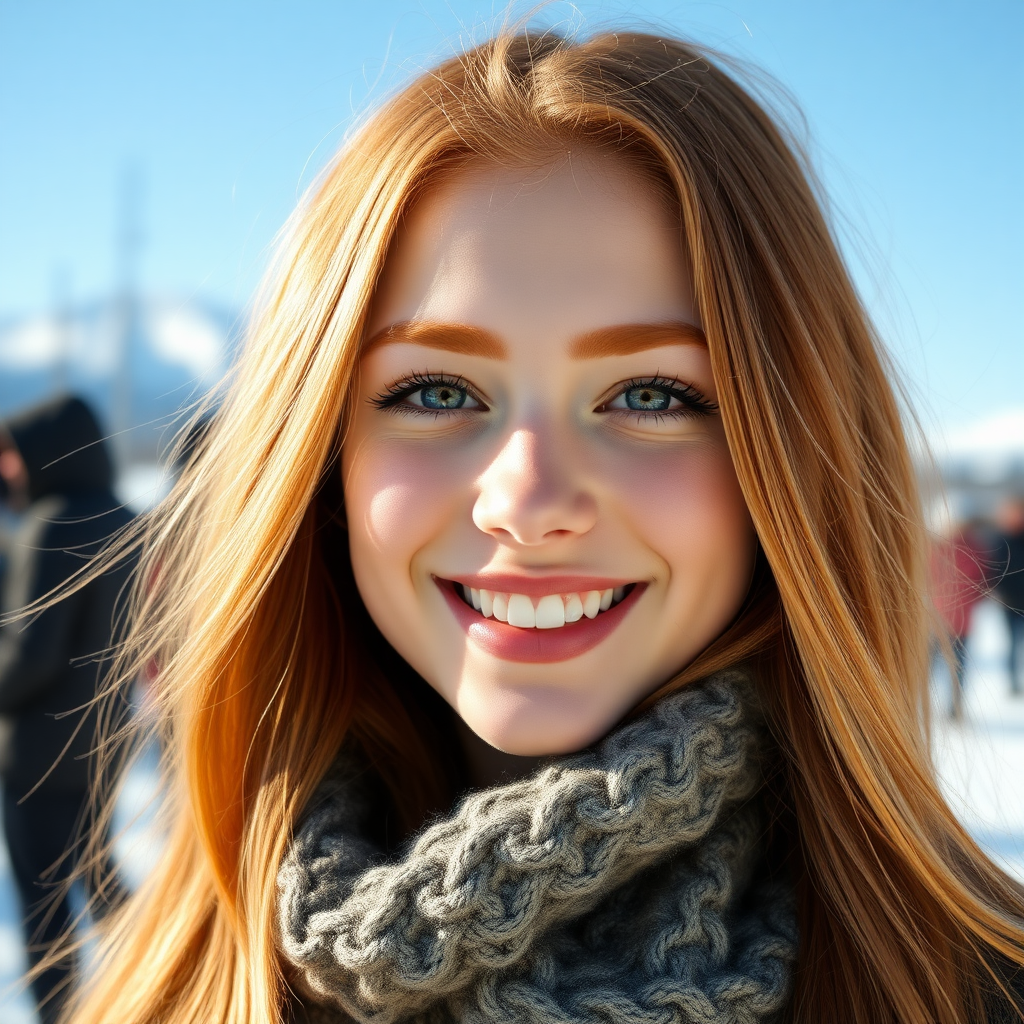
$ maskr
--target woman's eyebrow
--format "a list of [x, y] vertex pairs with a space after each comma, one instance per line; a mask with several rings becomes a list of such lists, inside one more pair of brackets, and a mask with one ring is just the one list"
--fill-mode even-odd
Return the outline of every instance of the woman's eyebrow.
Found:
[[653, 348], [676, 344], [694, 344], [706, 347], [707, 342], [703, 331], [695, 325], [680, 321], [623, 324], [594, 330], [575, 337], [569, 347], [569, 358], [579, 360], [631, 354]]
[[365, 344], [364, 353], [380, 345], [399, 343], [410, 343], [460, 354], [472, 355], [499, 360], [508, 360], [508, 349], [499, 337], [482, 328], [456, 323], [445, 323], [426, 321], [403, 321], [394, 324], [374, 334]]
[[[676, 344], [694, 344], [706, 346], [706, 339], [702, 330], [694, 325], [680, 321], [623, 324], [600, 328], [577, 336], [570, 342], [568, 353], [571, 359], [579, 360], [631, 354], [653, 348]], [[364, 353], [384, 344], [410, 343], [460, 354], [472, 355], [504, 361], [508, 359], [508, 348], [497, 335], [483, 328], [464, 324], [427, 321], [400, 321], [376, 333], [366, 342]]]

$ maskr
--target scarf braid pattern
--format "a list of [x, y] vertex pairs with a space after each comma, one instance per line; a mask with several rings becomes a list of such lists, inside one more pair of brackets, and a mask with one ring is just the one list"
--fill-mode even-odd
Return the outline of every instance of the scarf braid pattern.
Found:
[[279, 946], [311, 1021], [421, 1022], [604, 1024], [754, 1024], [775, 1019], [788, 1001], [796, 944], [792, 893], [759, 870], [764, 822], [759, 799], [764, 732], [750, 678], [734, 669], [674, 692], [585, 752], [557, 759], [530, 778], [470, 794], [450, 817], [425, 827], [401, 859], [386, 861], [365, 835], [374, 807], [352, 758], [342, 758], [316, 793], [281, 866], [278, 879]]

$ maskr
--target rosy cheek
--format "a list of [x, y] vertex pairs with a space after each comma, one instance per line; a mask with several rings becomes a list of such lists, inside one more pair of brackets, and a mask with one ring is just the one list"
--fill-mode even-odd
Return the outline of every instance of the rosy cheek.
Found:
[[383, 444], [366, 451], [348, 468], [346, 476], [346, 507], [352, 540], [358, 544], [361, 540], [379, 556], [392, 561], [397, 553], [407, 558], [431, 539], [452, 515], [452, 505], [458, 495], [458, 486], [449, 473], [441, 472], [422, 452], [396, 451]]
[[702, 574], [733, 566], [741, 573], [754, 548], [752, 527], [724, 441], [709, 443], [646, 453], [623, 462], [619, 474], [619, 498], [629, 509], [629, 517], [650, 547], [667, 562], [670, 571]]

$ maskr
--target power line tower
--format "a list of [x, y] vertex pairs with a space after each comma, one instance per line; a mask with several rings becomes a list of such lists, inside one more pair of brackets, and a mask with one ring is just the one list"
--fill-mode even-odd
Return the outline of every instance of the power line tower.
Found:
[[112, 385], [111, 420], [110, 428], [121, 469], [131, 460], [133, 415], [133, 374], [134, 354], [140, 344], [141, 316], [139, 291], [140, 265], [143, 236], [141, 224], [141, 211], [143, 195], [143, 177], [141, 169], [135, 163], [124, 167], [119, 191], [116, 245], [116, 334], [115, 367]]
[[71, 355], [72, 312], [71, 305], [70, 272], [66, 265], [60, 265], [54, 269], [52, 281], [52, 326], [55, 336], [55, 353], [51, 378], [51, 389], [56, 394], [66, 391], [69, 385], [69, 363]]

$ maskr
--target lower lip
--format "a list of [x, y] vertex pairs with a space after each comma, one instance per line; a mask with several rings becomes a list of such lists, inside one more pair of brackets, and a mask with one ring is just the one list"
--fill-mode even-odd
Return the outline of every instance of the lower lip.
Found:
[[463, 601], [451, 581], [434, 578], [460, 625], [475, 645], [494, 657], [508, 661], [528, 663], [550, 663], [564, 661], [580, 656], [598, 645], [617, 628], [646, 588], [646, 583], [637, 583], [621, 602], [592, 619], [584, 618], [561, 627], [551, 629], [519, 628], [492, 618], [486, 618]]

